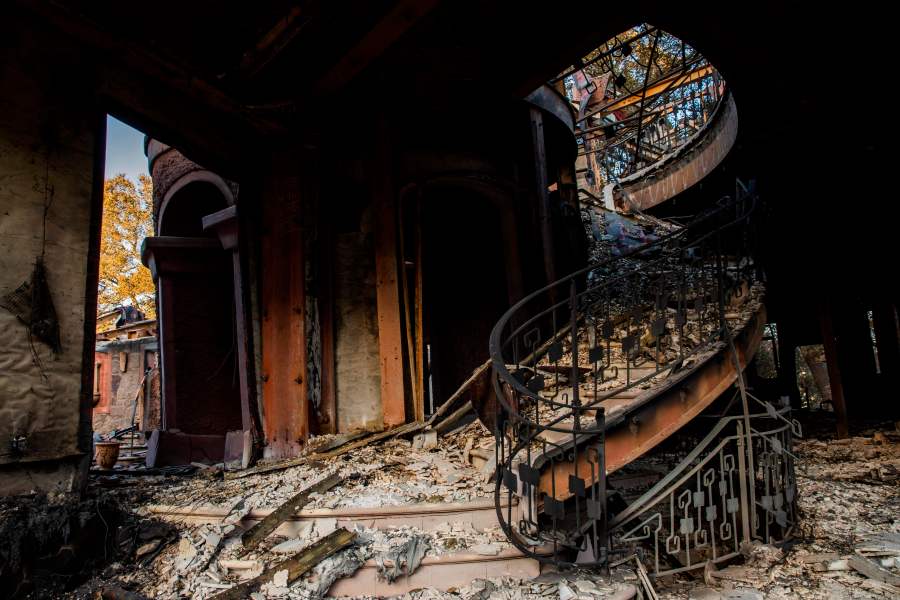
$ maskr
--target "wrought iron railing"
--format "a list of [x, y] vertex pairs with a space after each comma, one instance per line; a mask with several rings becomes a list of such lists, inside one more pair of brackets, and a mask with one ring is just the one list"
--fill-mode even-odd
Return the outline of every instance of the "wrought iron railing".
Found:
[[[696, 569], [729, 560], [741, 554], [741, 545], [752, 540], [773, 543], [789, 538], [796, 523], [797, 488], [794, 473], [793, 437], [803, 435], [799, 423], [790, 418], [790, 406], [786, 396], [778, 407], [746, 392], [754, 404], [764, 408], [766, 412], [750, 415], [748, 421], [741, 415], [723, 417], [683, 460], [660, 481], [610, 521], [609, 532], [613, 545], [620, 548], [629, 547], [644, 557], [652, 576], [662, 576]], [[745, 430], [746, 422], [750, 424], [750, 433]]]
[[[635, 388], [651, 390], [664, 382], [666, 377], [726, 347], [732, 333], [743, 324], [741, 307], [746, 299], [759, 293], [752, 234], [757, 196], [752, 190], [738, 183], [735, 193], [675, 232], [617, 258], [592, 265], [524, 298], [503, 315], [491, 334], [490, 345], [498, 407], [495, 429], [498, 471], [496, 494], [499, 521], [513, 543], [529, 556], [558, 563], [603, 564], [608, 551], [604, 434], [613, 427], [629, 426], [627, 409], [607, 412], [604, 402]], [[555, 466], [567, 462], [569, 477], [557, 481]], [[500, 507], [512, 506], [512, 496], [519, 496], [518, 513]], [[553, 552], [534, 552], [535, 545], [549, 545]]]
[[588, 182], [595, 193], [657, 162], [697, 138], [718, 112], [726, 93], [725, 81], [714, 67], [698, 52], [679, 39], [657, 28], [643, 24], [611, 39], [555, 80], [565, 82], [568, 95], [579, 107], [577, 120], [579, 152], [587, 158]]

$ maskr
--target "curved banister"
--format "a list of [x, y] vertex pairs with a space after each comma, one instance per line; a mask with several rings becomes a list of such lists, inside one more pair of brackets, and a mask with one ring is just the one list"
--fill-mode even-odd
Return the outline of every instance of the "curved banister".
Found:
[[[592, 550], [598, 563], [605, 559], [605, 546], [596, 535], [589, 549], [584, 527], [606, 530], [604, 433], [612, 426], [626, 426], [636, 431], [642, 424], [628, 420], [630, 411], [643, 411], [644, 400], [627, 400], [632, 390], [667, 389], [695, 364], [724, 349], [723, 341], [749, 323], [757, 324], [758, 316], [741, 316], [741, 307], [757, 301], [760, 294], [747, 231], [758, 200], [754, 192], [738, 184], [735, 193], [679, 229], [613, 259], [594, 263], [527, 296], [505, 312], [492, 331], [489, 343], [498, 410], [494, 427], [497, 443], [498, 479], [495, 494], [521, 495], [523, 515], [515, 524], [498, 512], [501, 524], [514, 543], [527, 553], [526, 538], [570, 549]], [[691, 415], [711, 401], [707, 393], [700, 404], [691, 399]]]
[[[504, 330], [516, 315], [520, 312], [532, 301], [562, 288], [567, 288], [580, 278], [618, 264], [626, 264], [624, 260], [662, 248], [667, 244], [684, 239], [691, 231], [714, 218], [720, 217], [730, 209], [742, 205], [746, 198], [742, 198], [737, 201], [728, 201], [725, 206], [719, 206], [702, 213], [685, 227], [669, 233], [649, 243], [632, 249], [619, 256], [591, 264], [560, 279], [522, 298], [503, 314], [493, 328], [489, 340], [489, 351], [494, 371], [498, 376], [520, 393], [533, 394], [510, 373], [508, 362], [504, 360], [502, 350], [509, 343], [502, 340]], [[756, 206], [756, 195], [750, 196], [751, 205], [745, 214], [694, 240], [690, 240], [692, 245], [700, 244], [716, 233], [739, 224], [747, 219]], [[601, 286], [595, 286], [587, 290], [576, 294], [576, 298], [582, 298], [589, 292], [604, 286], [613, 286], [632, 274], [624, 273], [605, 280]], [[527, 325], [534, 323], [540, 316], [531, 316], [512, 332], [512, 336], [523, 332]], [[543, 312], [562, 308], [569, 302], [569, 298], [556, 302]], [[747, 195], [747, 190], [743, 187], [742, 192]], [[567, 328], [562, 328], [559, 332], [566, 332]], [[500, 402], [505, 402], [503, 398], [499, 396]]]

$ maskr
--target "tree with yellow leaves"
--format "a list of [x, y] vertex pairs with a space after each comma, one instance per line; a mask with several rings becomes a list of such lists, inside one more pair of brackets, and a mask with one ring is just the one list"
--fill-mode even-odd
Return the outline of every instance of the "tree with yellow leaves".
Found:
[[101, 312], [111, 310], [119, 306], [130, 305], [137, 307], [149, 318], [155, 318], [154, 284], [149, 270], [141, 264], [140, 257], [141, 244], [144, 238], [153, 234], [152, 215], [152, 182], [148, 176], [141, 175], [136, 184], [123, 174], [119, 174], [105, 181], [103, 207], [98, 295], [98, 304]]

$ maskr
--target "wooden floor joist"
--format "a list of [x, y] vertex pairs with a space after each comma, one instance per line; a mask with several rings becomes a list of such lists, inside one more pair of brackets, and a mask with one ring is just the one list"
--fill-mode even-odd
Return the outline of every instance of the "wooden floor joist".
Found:
[[324, 479], [304, 489], [295, 495], [243, 534], [241, 539], [244, 548], [242, 554], [246, 554], [257, 546], [282, 523], [292, 516], [297, 514], [310, 500], [311, 495], [315, 493], [322, 493], [336, 486], [344, 480], [338, 473], [334, 473]]
[[340, 528], [314, 543], [296, 555], [278, 563], [258, 576], [235, 586], [215, 596], [216, 600], [241, 600], [248, 597], [254, 591], [264, 584], [272, 580], [277, 572], [288, 570], [288, 584], [296, 580], [318, 563], [353, 543], [357, 535], [344, 528]]

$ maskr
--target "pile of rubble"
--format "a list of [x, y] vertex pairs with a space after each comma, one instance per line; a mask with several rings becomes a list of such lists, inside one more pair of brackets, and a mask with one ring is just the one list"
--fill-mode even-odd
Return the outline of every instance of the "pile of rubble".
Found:
[[[225, 524], [184, 527], [177, 542], [170, 544], [143, 568], [115, 564], [106, 570], [103, 577], [96, 578], [78, 591], [82, 597], [112, 584], [123, 589], [139, 590], [142, 595], [152, 598], [209, 598], [258, 577], [262, 582], [249, 591], [248, 597], [258, 600], [268, 598], [307, 599], [324, 597], [336, 579], [352, 575], [370, 559], [375, 560], [380, 578], [389, 582], [413, 573], [426, 557], [436, 557], [465, 550], [486, 556], [494, 556], [510, 546], [499, 529], [477, 531], [468, 523], [445, 523], [430, 533], [411, 527], [404, 527], [382, 530], [356, 525], [351, 530], [323, 527], [318, 523], [307, 528], [296, 537], [269, 536], [250, 552], [243, 546], [241, 532], [230, 515]], [[353, 540], [337, 552], [312, 565], [308, 572], [295, 579], [285, 563], [312, 547], [318, 541], [332, 537], [336, 534], [345, 534]]]
[[[145, 536], [129, 558], [106, 568], [103, 574], [79, 589], [78, 598], [113, 585], [156, 598], [206, 598], [265, 574], [268, 580], [251, 593], [253, 598], [321, 598], [336, 579], [352, 574], [369, 559], [377, 562], [379, 576], [388, 582], [415, 571], [422, 559], [463, 552], [490, 557], [512, 548], [498, 526], [478, 530], [469, 522], [441, 522], [427, 531], [408, 526], [379, 529], [358, 524], [349, 531], [338, 527], [337, 518], [315, 518], [293, 528], [291, 537], [269, 534], [300, 509], [365, 509], [418, 504], [461, 503], [489, 499], [493, 491], [493, 438], [477, 420], [440, 436], [429, 432], [409, 440], [398, 437], [379, 444], [346, 445], [352, 450], [341, 452], [327, 464], [314, 459], [297, 461], [286, 467], [278, 464], [262, 465], [255, 471], [222, 473], [218, 468], [201, 469], [192, 475], [175, 477], [153, 476], [138, 477], [123, 473], [98, 479], [106, 494], [129, 506], [142, 518], [164, 517], [178, 527], [178, 535]], [[286, 557], [300, 554], [332, 535], [343, 532], [352, 537], [352, 543], [311, 566], [308, 574], [291, 586], [278, 566]], [[258, 509], [276, 509], [248, 531], [247, 515]], [[189, 515], [208, 514], [211, 509], [222, 515], [214, 523], [192, 520]], [[324, 437], [311, 447], [321, 449], [336, 441]], [[261, 533], [248, 542], [248, 535], [262, 527]]]
[[601, 577], [595, 572], [546, 573], [531, 581], [524, 581], [508, 578], [476, 579], [469, 585], [448, 591], [440, 591], [430, 587], [407, 594], [408, 600], [544, 600], [548, 599], [561, 600], [626, 600], [639, 597], [636, 584], [628, 581], [636, 581], [636, 575], [627, 569], [618, 569], [609, 577]]
[[[491, 559], [512, 549], [499, 526], [478, 528], [469, 522], [448, 520], [422, 529], [414, 526], [376, 527], [366, 522], [341, 527], [335, 518], [317, 518], [294, 525], [289, 536], [279, 535], [277, 510], [250, 527], [246, 518], [251, 509], [284, 505], [287, 509], [385, 506], [482, 498], [491, 490], [490, 473], [471, 465], [472, 457], [489, 451], [491, 438], [477, 421], [438, 438], [394, 439], [380, 445], [358, 447], [326, 466], [310, 463], [229, 480], [203, 469], [191, 477], [158, 479], [157, 486], [120, 486], [103, 490], [123, 503], [129, 498], [139, 521], [128, 558], [123, 556], [70, 596], [74, 598], [232, 598], [313, 600], [327, 595], [335, 582], [354, 576], [361, 568], [376, 569], [379, 581], [401, 581], [442, 557], [463, 552]], [[471, 583], [444, 591], [427, 586], [405, 594], [412, 600], [511, 600], [545, 598], [585, 600], [639, 597], [686, 599], [900, 598], [900, 432], [883, 428], [846, 440], [801, 440], [795, 445], [801, 524], [792, 541], [779, 548], [759, 544], [742, 548], [746, 559], [653, 581], [654, 590], [644, 583], [638, 563], [617, 565], [607, 576], [598, 571], [545, 572], [535, 579], [520, 580], [479, 578], [474, 568]], [[215, 522], [184, 521], [167, 528], [153, 526], [151, 506], [176, 496], [186, 505], [202, 502], [228, 507]]]
[[[493, 496], [493, 484], [488, 481], [492, 472], [484, 468], [482, 457], [493, 449], [493, 438], [480, 422], [474, 421], [461, 429], [418, 446], [409, 440], [398, 438], [376, 445], [367, 445], [338, 456], [327, 465], [315, 460], [293, 466], [238, 478], [224, 477], [215, 469], [204, 469], [195, 476], [178, 478], [144, 477], [141, 483], [158, 484], [165, 481], [166, 485], [150, 485], [147, 489], [149, 496], [140, 500], [144, 504], [156, 504], [177, 507], [217, 507], [230, 509], [238, 504], [245, 513], [253, 509], [278, 506], [327, 471], [339, 472], [345, 480], [328, 493], [316, 496], [307, 508], [369, 508], [431, 502], [468, 502]], [[116, 481], [123, 485], [126, 478], [124, 474]]]

